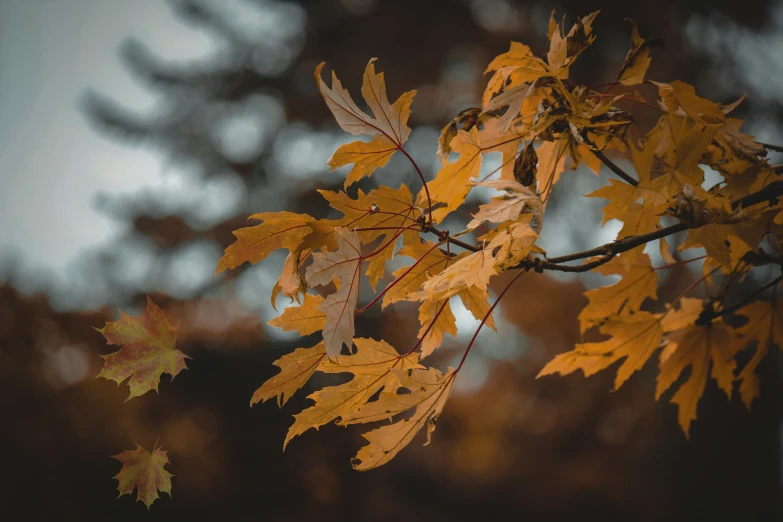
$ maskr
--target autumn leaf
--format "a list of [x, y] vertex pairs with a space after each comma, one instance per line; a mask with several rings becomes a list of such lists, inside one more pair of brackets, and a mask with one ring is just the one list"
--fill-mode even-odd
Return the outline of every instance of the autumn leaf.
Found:
[[495, 260], [490, 249], [483, 249], [460, 259], [435, 276], [430, 278], [422, 287], [422, 294], [418, 297], [436, 301], [458, 294], [460, 291], [475, 287], [485, 290], [488, 286], [490, 278], [497, 273], [495, 269]]
[[[470, 132], [460, 131], [450, 144], [452, 150], [461, 155], [455, 163], [444, 161], [443, 166], [434, 179], [428, 183], [429, 193], [433, 204], [442, 203], [446, 206], [433, 211], [433, 219], [436, 223], [440, 222], [463, 203], [471, 187], [469, 180], [478, 176], [480, 172], [482, 162], [481, 149], [478, 143], [478, 130], [474, 127]], [[424, 190], [419, 193], [417, 205], [422, 206], [426, 200]]]
[[119, 384], [129, 378], [130, 393], [126, 401], [154, 389], [157, 393], [161, 374], [168, 373], [173, 379], [179, 372], [187, 367], [185, 360], [190, 358], [175, 348], [177, 328], [169, 324], [165, 313], [148, 296], [145, 315], [140, 317], [129, 316], [120, 311], [120, 320], [106, 323], [105, 327], [96, 330], [104, 335], [108, 344], [123, 345], [117, 352], [102, 356], [104, 365], [97, 377], [113, 380]]
[[398, 189], [382, 186], [365, 195], [360, 189], [355, 200], [343, 192], [319, 191], [334, 209], [344, 214], [343, 218], [331, 220], [320, 220], [310, 226], [314, 229], [314, 234], [304, 239], [303, 245], [309, 248], [325, 248], [332, 251], [337, 248], [334, 231], [340, 226], [351, 230], [358, 229], [357, 233], [361, 244], [368, 244], [379, 240], [382, 247], [369, 259], [367, 273], [371, 287], [374, 291], [378, 282], [384, 275], [386, 263], [393, 257], [396, 246], [395, 237], [402, 237], [404, 244], [419, 242], [415, 218], [417, 212], [412, 203], [413, 196], [407, 186], [403, 184]]
[[536, 233], [540, 232], [543, 221], [543, 204], [540, 197], [531, 189], [515, 181], [499, 180], [494, 180], [486, 182], [473, 182], [472, 185], [483, 186], [506, 191], [504, 196], [493, 198], [489, 203], [480, 205], [479, 212], [473, 215], [473, 220], [467, 224], [467, 229], [475, 229], [485, 222], [498, 223], [516, 220], [525, 211], [533, 215], [531, 226]]
[[621, 279], [616, 284], [601, 287], [584, 292], [589, 302], [579, 315], [579, 319], [582, 332], [614, 316], [638, 311], [647, 298], [655, 299], [657, 295], [657, 286], [658, 278], [657, 273], [653, 270], [649, 256], [642, 254], [634, 264], [627, 267], [621, 255], [593, 270], [604, 275], [622, 275]]
[[152, 454], [137, 444], [137, 448], [133, 450], [127, 450], [113, 457], [123, 464], [122, 469], [114, 478], [119, 481], [118, 489], [120, 496], [127, 494], [132, 494], [133, 490], [137, 488], [137, 501], [141, 501], [146, 505], [148, 510], [154, 501], [159, 498], [158, 491], [164, 492], [171, 496], [171, 479], [173, 475], [164, 469], [169, 463], [166, 452], [161, 448], [154, 448]]
[[[261, 224], [239, 230], [217, 266], [217, 272], [262, 260], [278, 247], [289, 251], [271, 295], [273, 307], [280, 293], [296, 302], [268, 324], [306, 336], [322, 330], [323, 342], [311, 348], [300, 348], [278, 359], [279, 372], [257, 389], [250, 404], [276, 398], [281, 406], [317, 372], [343, 374], [326, 387], [310, 392], [311, 405], [297, 414], [283, 445], [308, 430], [334, 422], [340, 425], [387, 422], [364, 435], [368, 442], [352, 462], [357, 470], [371, 469], [389, 461], [427, 425], [428, 440], [458, 374], [483, 326], [498, 328], [491, 312], [523, 272], [595, 272], [618, 279], [584, 293], [588, 303], [579, 314], [580, 333], [589, 337], [547, 363], [538, 376], [583, 372], [586, 377], [608, 368], [616, 369], [613, 389], [618, 389], [658, 353], [657, 399], [671, 387], [680, 425], [687, 437], [710, 375], [729, 397], [736, 380], [748, 408], [759, 391], [757, 368], [770, 346], [783, 343], [777, 303], [747, 302], [779, 281], [756, 288], [756, 267], [779, 265], [783, 244], [783, 206], [779, 167], [766, 159], [767, 150], [780, 150], [740, 131], [743, 120], [727, 117], [745, 97], [725, 105], [698, 96], [694, 87], [680, 81], [664, 83], [647, 80], [652, 48], [663, 46], [660, 40], [642, 38], [635, 23], [631, 21], [631, 45], [615, 82], [583, 84], [569, 76], [576, 59], [593, 43], [596, 12], [577, 19], [568, 33], [552, 12], [547, 30], [549, 46], [539, 57], [519, 41], [490, 62], [480, 106], [462, 110], [441, 130], [436, 153], [441, 167], [429, 182], [412, 157], [405, 154], [422, 183], [415, 198], [406, 185], [378, 187], [368, 192], [319, 191], [330, 207], [330, 215], [318, 219], [288, 212], [255, 213]], [[350, 166], [344, 187], [370, 176], [403, 147], [411, 132], [408, 123], [414, 90], [389, 103], [383, 74], [376, 73], [374, 59], [367, 64], [362, 81], [363, 109], [356, 104], [333, 72], [330, 87], [321, 78], [322, 64], [315, 69], [319, 91], [341, 129], [361, 138], [338, 148], [328, 162], [331, 168]], [[577, 187], [580, 165], [597, 174], [604, 168], [617, 177], [587, 196], [605, 198], [602, 226], [613, 219], [623, 223], [616, 240], [579, 252], [561, 252], [550, 258], [537, 244], [549, 201], [562, 206], [558, 190]], [[416, 340], [403, 356], [382, 340], [355, 338], [355, 316], [379, 304], [383, 311], [401, 301], [416, 302], [419, 326]], [[457, 297], [479, 323], [455, 370], [443, 371], [420, 364], [458, 330], [452, 301]], [[500, 191], [488, 202], [471, 209], [464, 205], [474, 185]], [[489, 282], [508, 270], [518, 270], [490, 305]], [[657, 303], [659, 279], [670, 268], [675, 275], [666, 279], [666, 295], [681, 295], [672, 303]], [[393, 278], [383, 290], [375, 291], [395, 255], [413, 260], [390, 268]], [[374, 296], [357, 311], [362, 271]], [[670, 249], [701, 248], [705, 255], [676, 260]], [[654, 268], [646, 249], [656, 240], [665, 264]], [[479, 179], [487, 154], [501, 156], [496, 168]], [[692, 283], [676, 275], [686, 265], [704, 274]], [[637, 110], [656, 103], [661, 113], [655, 124]], [[522, 284], [513, 288], [519, 302], [539, 299]], [[642, 97], [642, 83], [657, 86], [657, 99]], [[737, 369], [738, 353], [756, 348], [749, 362]], [[711, 296], [706, 300], [690, 298], [692, 291]], [[322, 295], [306, 293], [315, 286]], [[631, 159], [633, 172], [622, 162]]]
[[628, 86], [637, 85], [643, 83], [645, 75], [651, 62], [651, 49], [655, 47], [663, 48], [663, 41], [658, 39], [644, 39], [640, 37], [637, 25], [633, 20], [625, 19], [630, 23], [632, 28], [631, 43], [631, 48], [628, 52], [622, 67], [618, 76], [618, 81], [622, 84]]
[[431, 276], [436, 275], [443, 271], [450, 263], [459, 258], [457, 255], [453, 258], [442, 252], [436, 243], [430, 241], [426, 243], [414, 243], [403, 246], [396, 255], [411, 257], [415, 259], [414, 263], [397, 270], [391, 274], [396, 278], [387, 290], [382, 301], [382, 308], [399, 301], [412, 299], [411, 295], [418, 291], [421, 287]]
[[303, 302], [300, 306], [291, 306], [286, 308], [280, 316], [267, 322], [271, 326], [279, 328], [285, 331], [296, 331], [299, 335], [304, 336], [308, 335], [323, 329], [326, 323], [326, 316], [319, 308], [325, 298], [320, 296], [311, 294], [305, 294]]
[[422, 358], [429, 356], [433, 351], [442, 345], [446, 334], [456, 338], [457, 332], [456, 319], [451, 309], [449, 298], [445, 298], [440, 300], [426, 300], [422, 302], [419, 308], [419, 315], [420, 329], [417, 335], [421, 341], [421, 353]]
[[661, 104], [669, 113], [677, 115], [686, 115], [701, 125], [707, 125], [717, 123], [723, 123], [725, 119], [724, 114], [718, 104], [696, 95], [694, 87], [686, 83], [677, 80], [669, 84], [657, 82], [651, 82], [658, 87], [661, 98]]
[[634, 373], [642, 368], [646, 362], [661, 345], [663, 330], [661, 323], [661, 314], [653, 314], [642, 310], [631, 314], [609, 316], [599, 329], [602, 334], [610, 336], [607, 340], [598, 342], [577, 344], [574, 350], [558, 355], [539, 372], [536, 378], [557, 373], [565, 375], [581, 369], [587, 377], [609, 367], [619, 360], [624, 360], [617, 372], [614, 385], [616, 391]]
[[486, 247], [493, 253], [495, 270], [498, 273], [514, 267], [533, 251], [538, 235], [531, 225], [534, 219], [534, 214], [524, 214], [515, 221], [504, 224], [493, 232], [498, 232]]
[[401, 149], [411, 132], [406, 123], [411, 113], [410, 106], [417, 91], [406, 92], [391, 105], [388, 101], [383, 73], [375, 73], [374, 58], [369, 61], [364, 74], [361, 92], [374, 117], [371, 117], [358, 108], [333, 71], [331, 89], [321, 78], [322, 63], [315, 69], [315, 77], [322, 96], [341, 128], [354, 135], [366, 135], [374, 137], [369, 143], [357, 141], [341, 146], [327, 162], [331, 169], [354, 163], [345, 181], [346, 188], [363, 177], [371, 175], [376, 169], [385, 165], [395, 151]]
[[226, 248], [224, 255], [217, 264], [216, 275], [225, 270], [235, 268], [246, 262], [254, 264], [264, 259], [272, 252], [280, 248], [286, 248], [290, 251], [296, 250], [301, 243], [303, 238], [311, 232], [309, 225], [313, 218], [305, 214], [298, 214], [285, 211], [281, 212], [268, 212], [251, 215], [249, 219], [262, 220], [262, 224], [237, 230], [233, 232], [237, 239], [235, 243]]
[[339, 250], [332, 252], [319, 252], [313, 255], [313, 263], [306, 269], [306, 280], [311, 286], [326, 285], [336, 279], [340, 281], [339, 289], [328, 296], [318, 307], [326, 317], [323, 335], [327, 353], [331, 359], [336, 357], [342, 349], [343, 343], [350, 348], [353, 344], [354, 326], [354, 317], [358, 298], [361, 261], [361, 246], [357, 234], [344, 228], [336, 228], [335, 235]]
[[743, 368], [735, 380], [741, 381], [739, 389], [740, 397], [745, 405], [749, 410], [754, 399], [759, 396], [759, 381], [756, 371], [760, 363], [766, 355], [770, 347], [774, 344], [779, 347], [783, 346], [783, 304], [772, 302], [757, 301], [750, 303], [736, 313], [747, 318], [748, 322], [744, 325], [737, 329], [738, 334], [744, 338], [744, 347], [748, 347], [755, 341], [756, 345], [754, 355]]
[[327, 354], [324, 341], [311, 348], [299, 348], [275, 361], [274, 364], [280, 368], [280, 372], [268, 380], [254, 392], [250, 402], [251, 406], [275, 397], [277, 398], [278, 406], [284, 405], [296, 391], [302, 387], [326, 358]]
[[271, 302], [276, 311], [276, 300], [277, 294], [281, 292], [293, 301], [300, 303], [299, 295], [306, 293], [307, 286], [299, 270], [301, 263], [311, 254], [308, 248], [306, 251], [297, 250], [289, 253], [284, 263], [281, 275], [274, 287], [272, 293]]
[[[687, 368], [691, 367], [690, 376], [677, 390], [670, 401], [678, 405], [678, 421], [687, 438], [692, 421], [696, 419], [698, 402], [703, 394], [710, 372], [721, 390], [730, 398], [732, 394], [732, 386], [736, 364], [733, 358], [741, 347], [736, 331], [725, 324], [719, 316], [706, 325], [697, 319], [693, 320], [694, 315], [704, 309], [701, 299], [684, 298], [681, 302], [681, 309], [664, 319], [667, 344], [660, 356], [660, 373], [656, 382], [656, 399], [660, 398], [663, 393], [673, 385]], [[688, 325], [671, 331], [676, 326], [682, 326], [680, 315], [687, 317]]]
[[465, 308], [470, 311], [474, 318], [480, 321], [484, 320], [486, 326], [494, 330], [496, 329], [495, 321], [492, 315], [488, 315], [490, 308], [488, 301], [489, 297], [489, 293], [484, 289], [473, 286], [463, 290], [457, 294]]
[[426, 425], [427, 440], [425, 444], [429, 444], [439, 417], [452, 390], [456, 374], [452, 371], [445, 375], [432, 367], [424, 370], [410, 369], [406, 371], [393, 370], [399, 380], [399, 388], [406, 388], [411, 393], [403, 394], [383, 391], [377, 400], [357, 409], [350, 422], [370, 422], [387, 419], [411, 409], [415, 408], [414, 414], [393, 424], [380, 427], [363, 435], [369, 444], [360, 449], [352, 464], [355, 470], [365, 471], [385, 464], [410, 443], [417, 433]]
[[482, 119], [481, 108], [473, 107], [462, 111], [443, 128], [439, 137], [437, 155], [442, 160], [447, 160], [452, 150], [450, 146], [451, 141], [455, 138], [460, 130], [468, 131], [480, 123]]
[[364, 404], [381, 389], [392, 392], [398, 388], [398, 376], [391, 370], [421, 369], [416, 352], [401, 357], [394, 348], [384, 341], [376, 341], [372, 339], [356, 338], [354, 342], [356, 347], [356, 354], [339, 356], [334, 361], [324, 360], [316, 370], [325, 373], [353, 373], [352, 379], [346, 383], [321, 389], [308, 396], [315, 404], [294, 416], [296, 422], [289, 428], [284, 444], [284, 448], [295, 437], [312, 428], [316, 429], [345, 415]]

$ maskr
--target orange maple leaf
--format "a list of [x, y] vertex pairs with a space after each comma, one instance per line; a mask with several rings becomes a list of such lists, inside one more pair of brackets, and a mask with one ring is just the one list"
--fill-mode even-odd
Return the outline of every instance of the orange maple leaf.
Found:
[[129, 316], [120, 311], [120, 320], [108, 323], [101, 329], [95, 329], [104, 335], [108, 344], [125, 345], [116, 352], [103, 356], [104, 365], [97, 377], [101, 377], [115, 381], [119, 384], [129, 377], [130, 394], [126, 401], [154, 389], [157, 393], [161, 374], [168, 373], [173, 379], [181, 370], [186, 369], [186, 361], [189, 357], [175, 348], [177, 328], [170, 325], [164, 312], [148, 296], [146, 312], [142, 317]]
[[137, 448], [133, 450], [127, 450], [113, 457], [123, 464], [122, 469], [114, 478], [119, 481], [118, 489], [119, 495], [132, 494], [133, 490], [137, 488], [137, 501], [141, 501], [146, 505], [148, 510], [154, 501], [159, 498], [158, 491], [164, 492], [171, 496], [171, 479], [173, 475], [164, 469], [169, 463], [166, 452], [161, 448], [154, 448], [152, 454], [137, 444]]

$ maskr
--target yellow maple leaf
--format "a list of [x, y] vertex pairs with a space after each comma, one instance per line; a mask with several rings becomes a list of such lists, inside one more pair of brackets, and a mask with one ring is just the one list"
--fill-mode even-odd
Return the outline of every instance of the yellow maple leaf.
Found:
[[[682, 373], [690, 366], [691, 370], [689, 377], [678, 389], [670, 401], [678, 405], [678, 421], [687, 438], [691, 424], [697, 417], [697, 407], [711, 372], [721, 390], [730, 398], [732, 394], [732, 386], [736, 364], [734, 360], [735, 355], [742, 346], [734, 329], [727, 326], [720, 317], [713, 319], [711, 324], [702, 324], [698, 319], [692, 322], [694, 316], [704, 308], [701, 299], [682, 299], [681, 309], [671, 314], [664, 321], [667, 344], [660, 356], [660, 372], [657, 379], [655, 395], [657, 399], [676, 382]], [[674, 326], [682, 326], [683, 321], [691, 323], [673, 331], [668, 331]]]
[[603, 275], [621, 275], [622, 279], [615, 284], [601, 287], [584, 292], [589, 302], [579, 314], [580, 327], [582, 332], [597, 324], [601, 324], [606, 319], [619, 314], [625, 314], [639, 310], [644, 301], [649, 298], [653, 299], [657, 298], [657, 286], [658, 278], [657, 273], [653, 270], [649, 256], [641, 254], [636, 262], [627, 267], [622, 255], [616, 257], [609, 262], [594, 269]]
[[755, 301], [740, 309], [737, 313], [747, 318], [748, 322], [736, 331], [744, 338], [744, 347], [749, 347], [752, 343], [756, 343], [754, 355], [742, 369], [736, 380], [741, 381], [739, 390], [742, 401], [749, 410], [754, 399], [759, 396], [759, 382], [756, 370], [773, 343], [779, 347], [783, 346], [783, 304], [760, 301]]
[[326, 358], [326, 349], [323, 341], [315, 346], [310, 348], [299, 348], [275, 361], [273, 364], [279, 367], [281, 371], [269, 379], [259, 388], [254, 393], [250, 402], [251, 406], [259, 402], [263, 402], [276, 396], [279, 406], [284, 405], [291, 396], [306, 383], [319, 366]]
[[394, 104], [390, 104], [387, 97], [383, 73], [375, 73], [374, 58], [369, 61], [364, 74], [361, 92], [374, 117], [370, 117], [357, 106], [333, 71], [331, 89], [321, 78], [321, 73], [324, 63], [319, 64], [315, 71], [315, 75], [319, 89], [324, 100], [342, 129], [354, 135], [370, 135], [374, 139], [368, 143], [357, 141], [339, 147], [327, 163], [333, 169], [348, 164], [354, 164], [345, 181], [346, 188], [363, 177], [371, 175], [374, 170], [386, 164], [394, 152], [400, 149], [407, 140], [410, 132], [407, 122], [411, 112], [410, 106], [417, 91], [409, 91], [400, 96]]
[[[446, 216], [462, 205], [471, 187], [469, 180], [478, 176], [480, 172], [482, 161], [481, 148], [478, 143], [478, 130], [474, 127], [470, 132], [460, 131], [450, 144], [451, 148], [461, 156], [453, 163], [443, 160], [443, 166], [434, 179], [427, 184], [433, 206], [438, 202], [446, 205], [433, 211], [433, 220], [439, 224]], [[417, 205], [422, 206], [426, 201], [425, 191], [423, 190], [419, 193]]]
[[496, 274], [495, 261], [491, 250], [487, 248], [463, 257], [438, 274], [426, 281], [422, 287], [422, 292], [415, 298], [436, 301], [456, 295], [461, 291], [468, 289], [472, 286], [482, 289], [486, 289], [492, 276]]
[[419, 238], [415, 218], [418, 212], [412, 203], [413, 196], [407, 186], [403, 184], [397, 189], [381, 186], [365, 195], [360, 189], [355, 200], [343, 192], [319, 191], [334, 209], [344, 214], [341, 219], [319, 220], [311, 224], [314, 233], [303, 240], [303, 246], [310, 248], [325, 248], [332, 251], [337, 248], [334, 232], [337, 227], [344, 227], [351, 230], [358, 229], [357, 233], [361, 243], [366, 244], [379, 240], [381, 245], [387, 245], [369, 258], [367, 270], [371, 287], [375, 290], [377, 283], [384, 275], [386, 263], [393, 257], [397, 242], [392, 240], [395, 235], [401, 235], [404, 244], [416, 242]]
[[117, 352], [102, 356], [104, 364], [97, 377], [113, 380], [119, 384], [130, 377], [128, 382], [130, 393], [126, 401], [154, 389], [157, 393], [161, 374], [168, 373], [173, 379], [182, 370], [187, 368], [185, 360], [190, 358], [175, 348], [177, 328], [169, 324], [165, 313], [148, 296], [145, 315], [140, 317], [129, 316], [120, 311], [120, 320], [113, 322], [109, 322], [101, 329], [95, 329], [103, 334], [108, 344], [123, 345]]
[[308, 249], [304, 251], [298, 250], [289, 253], [284, 263], [282, 272], [280, 277], [273, 288], [271, 300], [273, 307], [276, 311], [276, 300], [277, 294], [281, 292], [285, 296], [300, 303], [299, 295], [305, 293], [307, 289], [307, 285], [302, 276], [299, 269], [304, 259], [309, 256], [310, 250]]
[[672, 114], [686, 115], [700, 124], [705, 125], [724, 122], [725, 116], [720, 106], [716, 103], [696, 95], [694, 87], [686, 83], [677, 80], [669, 84], [657, 82], [650, 82], [658, 86], [662, 107]]
[[261, 220], [262, 224], [237, 230], [233, 232], [237, 239], [233, 244], [227, 247], [217, 266], [216, 275], [227, 269], [233, 269], [246, 262], [257, 263], [265, 258], [276, 249], [283, 248], [293, 251], [299, 247], [304, 237], [310, 233], [312, 229], [308, 226], [314, 219], [306, 214], [298, 214], [284, 211], [282, 212], [268, 212], [251, 215], [249, 219]]
[[352, 379], [346, 383], [321, 389], [307, 396], [316, 403], [294, 416], [295, 422], [289, 429], [284, 443], [284, 447], [295, 437], [312, 428], [316, 429], [343, 416], [364, 404], [381, 389], [392, 392], [396, 391], [398, 384], [398, 377], [392, 370], [407, 370], [413, 368], [422, 369], [418, 362], [419, 355], [414, 353], [403, 356], [399, 355], [396, 350], [384, 341], [376, 341], [372, 339], [355, 338], [356, 353], [352, 355], [341, 355], [333, 361], [325, 360], [316, 370], [325, 373], [353, 373]]
[[610, 366], [619, 360], [624, 359], [617, 372], [614, 384], [614, 390], [618, 389], [633, 373], [641, 369], [646, 362], [661, 345], [663, 330], [661, 322], [661, 314], [653, 314], [642, 310], [631, 314], [610, 316], [600, 328], [600, 333], [611, 336], [607, 340], [598, 342], [577, 344], [574, 350], [558, 355], [541, 370], [536, 378], [557, 373], [565, 375], [581, 369], [587, 377]]
[[471, 286], [467, 289], [461, 291], [457, 294], [465, 308], [470, 311], [474, 318], [480, 321], [487, 317], [484, 324], [494, 330], [496, 329], [494, 318], [491, 315], [487, 316], [490, 306], [488, 302], [489, 294], [486, 289]]
[[544, 209], [540, 196], [531, 189], [518, 182], [500, 179], [484, 182], [472, 182], [477, 186], [483, 186], [506, 191], [505, 195], [494, 198], [488, 203], [479, 206], [479, 212], [473, 215], [473, 220], [467, 224], [467, 229], [474, 229], [486, 222], [499, 223], [518, 219], [523, 212], [532, 214], [531, 227], [538, 234], [543, 224]]
[[411, 409], [416, 408], [411, 416], [389, 425], [384, 426], [363, 434], [370, 444], [361, 448], [352, 462], [354, 469], [365, 471], [382, 465], [388, 462], [410, 443], [417, 433], [426, 425], [427, 439], [425, 445], [429, 443], [439, 417], [452, 390], [456, 374], [452, 371], [444, 374], [433, 368], [426, 369], [392, 370], [399, 378], [399, 387], [411, 391], [405, 394], [382, 391], [378, 399], [357, 409], [346, 423], [371, 422], [387, 419]]
[[624, 85], [628, 86], [637, 85], [643, 83], [645, 75], [651, 62], [651, 49], [654, 47], [663, 47], [662, 41], [656, 39], [648, 40], [642, 38], [639, 34], [637, 25], [633, 20], [625, 19], [630, 22], [632, 27], [631, 46], [626, 56], [622, 67], [618, 76], [618, 81]]
[[409, 296], [418, 291], [421, 287], [431, 276], [436, 275], [443, 271], [448, 265], [459, 257], [450, 257], [438, 248], [436, 243], [430, 241], [426, 243], [413, 243], [403, 246], [397, 254], [415, 259], [414, 263], [396, 270], [393, 274], [395, 281], [391, 287], [387, 289], [382, 302], [382, 308], [399, 301], [414, 299]]
[[319, 308], [325, 298], [320, 296], [311, 294], [305, 294], [303, 302], [300, 306], [291, 306], [286, 308], [280, 316], [268, 321], [268, 325], [282, 329], [285, 331], [297, 331], [302, 337], [323, 329], [326, 323], [326, 316]]
[[306, 281], [312, 286], [327, 285], [337, 278], [340, 282], [340, 287], [320, 304], [319, 309], [326, 315], [326, 322], [322, 332], [327, 352], [330, 358], [336, 357], [342, 349], [343, 343], [350, 348], [353, 344], [354, 318], [358, 299], [361, 261], [361, 246], [357, 234], [339, 226], [334, 233], [339, 249], [333, 252], [319, 252], [313, 255], [313, 262], [306, 270]]
[[448, 297], [440, 300], [424, 300], [419, 307], [419, 316], [420, 328], [418, 334], [419, 339], [421, 339], [421, 353], [422, 358], [429, 356], [433, 351], [442, 345], [446, 333], [455, 338], [457, 334], [456, 319], [451, 309]]
[[171, 479], [173, 475], [163, 468], [169, 464], [166, 451], [161, 448], [154, 448], [152, 454], [137, 444], [137, 448], [133, 450], [127, 450], [113, 457], [123, 464], [122, 469], [114, 478], [119, 481], [118, 489], [121, 496], [127, 494], [132, 494], [133, 490], [137, 488], [137, 501], [142, 501], [146, 506], [148, 510], [154, 501], [159, 498], [158, 491], [164, 492], [171, 496]]

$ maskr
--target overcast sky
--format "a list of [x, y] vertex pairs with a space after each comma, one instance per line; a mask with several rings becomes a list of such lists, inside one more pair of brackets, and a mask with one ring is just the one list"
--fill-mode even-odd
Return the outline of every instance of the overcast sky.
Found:
[[93, 131], [78, 109], [79, 96], [90, 86], [135, 109], [155, 110], [156, 99], [142, 88], [123, 68], [116, 54], [117, 46], [125, 36], [136, 35], [164, 58], [194, 58], [214, 51], [214, 44], [205, 34], [188, 29], [176, 20], [162, 0], [109, 1], [105, 0], [0, 0], [0, 254], [17, 253], [34, 266], [59, 270], [77, 257], [80, 250], [100, 242], [112, 234], [112, 223], [92, 210], [92, 200], [97, 191], [132, 192], [140, 187], [166, 182], [161, 175], [161, 164], [153, 151], [110, 141]]

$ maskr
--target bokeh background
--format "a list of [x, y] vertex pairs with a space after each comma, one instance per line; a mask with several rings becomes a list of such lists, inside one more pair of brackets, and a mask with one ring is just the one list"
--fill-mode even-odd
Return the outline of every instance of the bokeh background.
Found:
[[[655, 363], [611, 394], [613, 373], [534, 380], [542, 364], [577, 341], [576, 315], [584, 303], [582, 291], [608, 281], [594, 275], [525, 275], [500, 308], [499, 334], [482, 332], [428, 448], [418, 439], [387, 466], [367, 473], [353, 472], [348, 461], [362, 444], [360, 431], [329, 426], [301, 435], [282, 453], [284, 433], [314, 387], [328, 382], [319, 376], [280, 411], [272, 402], [248, 408], [251, 392], [276, 371], [271, 362], [291, 349], [316, 343], [271, 329], [269, 295], [284, 257], [213, 277], [216, 262], [249, 213], [284, 209], [324, 216], [328, 210], [314, 189], [341, 187], [341, 173], [328, 173], [324, 161], [345, 140], [319, 96], [311, 72], [324, 60], [356, 94], [367, 59], [378, 56], [392, 98], [415, 87], [410, 151], [429, 176], [434, 173], [437, 132], [456, 112], [479, 103], [485, 65], [514, 39], [545, 53], [547, 19], [553, 7], [573, 18], [600, 8], [595, 46], [580, 58], [571, 75], [586, 84], [613, 80], [628, 48], [627, 16], [638, 21], [643, 36], [665, 38], [666, 50], [655, 53], [649, 79], [692, 82], [700, 94], [725, 103], [749, 92], [740, 112], [750, 133], [769, 143], [783, 143], [783, 4], [775, 1], [700, 0], [527, 2], [507, 0], [0, 0], [0, 471], [0, 511], [6, 520], [498, 520], [779, 520], [781, 516], [781, 365], [776, 351], [762, 364], [762, 394], [749, 415], [736, 397], [730, 401], [710, 382], [688, 442], [677, 426], [675, 406], [653, 400]], [[147, 293], [181, 326], [178, 347], [192, 357], [188, 369], [153, 393], [125, 402], [127, 387], [94, 378], [110, 348], [93, 328], [116, 318], [116, 309], [140, 314]], [[602, 202], [579, 197], [605, 183], [604, 177], [577, 170], [555, 189], [541, 243], [552, 256], [582, 250], [612, 239], [616, 226], [599, 227]], [[159, 436], [172, 461], [173, 500], [164, 495], [149, 511], [128, 496], [116, 499], [116, 454], [139, 443], [149, 449]], [[412, 307], [364, 313], [356, 335], [385, 339], [401, 349], [414, 342], [417, 326]], [[456, 309], [461, 333], [432, 359], [443, 368], [459, 356], [477, 323], [463, 309]], [[685, 266], [662, 273], [661, 298], [677, 296], [695, 277]], [[419, 187], [409, 165], [396, 156], [382, 175], [385, 184]], [[455, 216], [446, 226], [457, 231], [468, 215]], [[471, 204], [489, 196], [478, 190]], [[655, 116], [641, 111], [643, 123]]]

